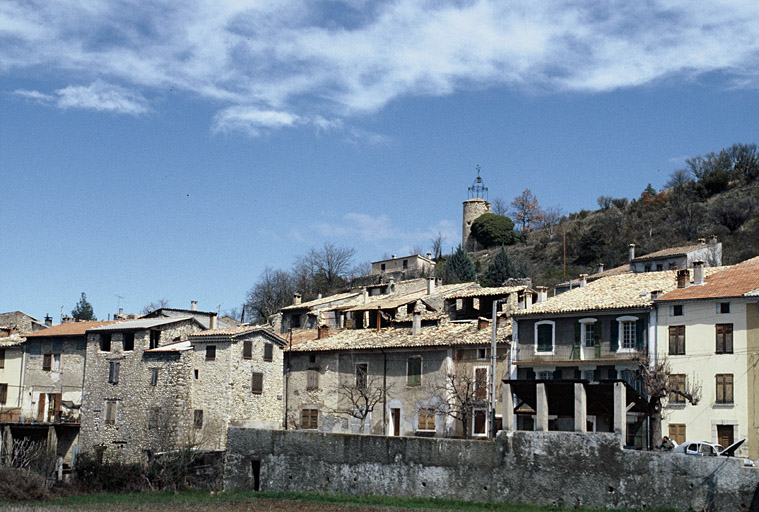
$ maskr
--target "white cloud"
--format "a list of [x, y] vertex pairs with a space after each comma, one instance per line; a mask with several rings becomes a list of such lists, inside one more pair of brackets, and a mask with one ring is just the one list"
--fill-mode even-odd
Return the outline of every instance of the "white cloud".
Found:
[[589, 2], [558, 0], [540, 2], [484, 0], [430, 2], [426, 0], [356, 4], [297, 0], [240, 2], [235, 0], [143, 3], [8, 0], [0, 4], [0, 70], [6, 77], [15, 70], [44, 68], [70, 80], [72, 76], [121, 84], [124, 90], [99, 91], [74, 88], [60, 89], [56, 105], [135, 113], [148, 107], [143, 97], [125, 90], [155, 91], [170, 86], [223, 104], [213, 124], [216, 131], [240, 130], [252, 133], [307, 124], [323, 130], [341, 127], [349, 133], [348, 119], [356, 114], [375, 111], [399, 97], [441, 95], [473, 87], [512, 87], [524, 90], [600, 92], [649, 84], [665, 79], [693, 80], [706, 73], [722, 75], [724, 87], [754, 88], [759, 74], [759, 11], [752, 0], [736, 0], [709, 4], [670, 0]]
[[87, 86], [70, 86], [57, 90], [52, 94], [47, 94], [36, 91], [19, 89], [14, 91], [14, 95], [48, 105], [53, 105], [63, 109], [71, 108], [113, 112], [122, 114], [139, 115], [148, 112], [148, 102], [141, 94], [122, 87], [106, 83], [99, 79]]

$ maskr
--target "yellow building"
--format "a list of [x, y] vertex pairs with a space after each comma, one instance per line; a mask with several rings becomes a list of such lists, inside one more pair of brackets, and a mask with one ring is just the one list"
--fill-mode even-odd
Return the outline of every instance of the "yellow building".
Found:
[[0, 332], [0, 422], [8, 422], [17, 421], [20, 413], [22, 395], [21, 391], [23, 384], [23, 365], [24, 357], [23, 344], [27, 339], [18, 333], [11, 334], [6, 330]]

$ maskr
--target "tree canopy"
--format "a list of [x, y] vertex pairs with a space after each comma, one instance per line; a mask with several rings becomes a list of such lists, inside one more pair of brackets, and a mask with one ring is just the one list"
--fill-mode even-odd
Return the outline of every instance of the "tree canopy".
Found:
[[514, 231], [514, 222], [509, 218], [505, 216], [492, 213], [485, 213], [477, 218], [472, 224], [471, 229], [471, 233], [479, 243], [485, 247], [492, 247], [502, 245], [510, 245], [516, 243], [516, 237]]
[[481, 280], [481, 285], [488, 287], [494, 287], [501, 286], [503, 282], [512, 277], [514, 277], [514, 268], [504, 247], [502, 247], [491, 262]]
[[80, 299], [73, 310], [72, 310], [71, 314], [75, 321], [92, 321], [97, 320], [94, 314], [94, 312], [91, 304], [87, 301], [86, 294], [82, 291]]
[[442, 279], [445, 284], [452, 284], [462, 282], [476, 281], [476, 271], [474, 263], [460, 244], [456, 251], [445, 260], [442, 272]]

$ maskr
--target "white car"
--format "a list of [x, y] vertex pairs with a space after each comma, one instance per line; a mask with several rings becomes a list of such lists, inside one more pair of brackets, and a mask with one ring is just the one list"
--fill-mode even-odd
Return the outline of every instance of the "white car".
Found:
[[[674, 448], [673, 452], [676, 453], [695, 456], [711, 456], [734, 457], [737, 449], [747, 440], [745, 438], [725, 448], [718, 444], [702, 441], [689, 441], [681, 444]], [[754, 466], [754, 462], [750, 459], [741, 458], [745, 466]]]

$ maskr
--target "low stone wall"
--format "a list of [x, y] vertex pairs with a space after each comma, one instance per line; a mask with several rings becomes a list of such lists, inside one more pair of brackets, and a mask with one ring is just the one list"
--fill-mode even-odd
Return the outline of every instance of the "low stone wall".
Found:
[[258, 488], [262, 490], [453, 498], [468, 500], [620, 508], [669, 507], [687, 510], [714, 510], [737, 511], [759, 506], [759, 497], [755, 497], [759, 480], [759, 469], [743, 468], [740, 459], [703, 458], [663, 453], [624, 451], [619, 448], [619, 439], [613, 434], [580, 434], [564, 432], [500, 432], [495, 442], [335, 434], [298, 431], [279, 431], [229, 428], [224, 482], [225, 488]]

